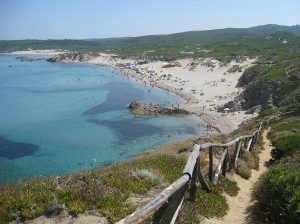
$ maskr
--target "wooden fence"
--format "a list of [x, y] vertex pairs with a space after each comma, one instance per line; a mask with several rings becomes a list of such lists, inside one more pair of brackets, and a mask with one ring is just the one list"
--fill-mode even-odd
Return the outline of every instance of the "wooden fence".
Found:
[[[285, 113], [278, 113], [261, 122], [259, 127], [253, 134], [249, 135], [241, 136], [227, 143], [206, 143], [201, 145], [195, 144], [192, 151], [189, 156], [183, 171], [183, 175], [155, 197], [147, 204], [118, 222], [117, 224], [133, 224], [141, 223], [152, 217], [152, 224], [158, 224], [175, 223], [176, 219], [181, 208], [186, 191], [190, 186], [190, 197], [192, 201], [195, 200], [197, 187], [201, 185], [205, 189], [210, 193], [211, 190], [200, 168], [200, 160], [201, 152], [208, 149], [209, 158], [208, 177], [208, 181], [214, 182], [216, 184], [221, 173], [225, 176], [229, 170], [235, 168], [237, 160], [240, 158], [242, 150], [251, 151], [258, 140], [264, 126], [268, 126], [270, 122], [278, 119], [282, 116], [292, 112], [287, 112]], [[214, 151], [218, 150], [220, 157], [218, 163], [214, 165]], [[232, 159], [230, 161], [229, 148], [229, 147], [234, 146], [234, 154]]]

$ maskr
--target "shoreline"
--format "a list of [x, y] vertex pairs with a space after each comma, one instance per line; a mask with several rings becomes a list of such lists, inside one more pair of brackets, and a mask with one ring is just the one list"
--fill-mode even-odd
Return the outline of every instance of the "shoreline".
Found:
[[[222, 65], [217, 61], [214, 61], [216, 67], [212, 68], [206, 60], [213, 60], [211, 59], [205, 59], [201, 65], [198, 65], [199, 69], [190, 70], [186, 67], [196, 61], [191, 59], [180, 59], [181, 67], [162, 68], [166, 62], [155, 61], [139, 65], [139, 60], [129, 59], [122, 59], [114, 55], [99, 53], [97, 57], [84, 62], [76, 61], [63, 60], [62, 63], [75, 63], [95, 65], [107, 67], [133, 80], [155, 88], [158, 88], [167, 92], [181, 97], [185, 102], [180, 107], [198, 116], [211, 127], [213, 127], [219, 134], [224, 133], [229, 133], [238, 128], [241, 123], [257, 115], [249, 115], [242, 111], [231, 113], [221, 113], [216, 111], [216, 107], [220, 106], [234, 98], [243, 89], [239, 88], [235, 88], [236, 83], [244, 70], [255, 62], [255, 59], [246, 59], [246, 62], [238, 63], [230, 63], [226, 66]], [[224, 74], [234, 65], [243, 66], [243, 70], [237, 73], [229, 74]], [[167, 74], [177, 78], [171, 82], [161, 77]], [[182, 76], [187, 76], [191, 80], [184, 81], [184, 86], [177, 84], [179, 80], [183, 80]], [[194, 87], [191, 82], [195, 83], [203, 81], [207, 82]], [[218, 89], [225, 78], [229, 79], [222, 86], [220, 90]], [[196, 96], [200, 93], [201, 98]], [[195, 92], [190, 90], [195, 88]], [[224, 92], [227, 93], [224, 97]], [[215, 75], [217, 77], [210, 77]], [[205, 96], [207, 93], [208, 97]]]
[[[230, 62], [229, 64], [223, 65], [219, 62], [210, 58], [202, 59], [181, 59], [176, 61], [181, 65], [177, 66], [170, 63], [158, 61], [152, 61], [145, 63], [139, 64], [139, 60], [131, 59], [122, 59], [115, 55], [102, 53], [98, 53], [98, 56], [93, 56], [93, 58], [83, 62], [76, 60], [63, 60], [58, 63], [69, 63], [93, 65], [106, 67], [127, 77], [127, 78], [154, 88], [159, 88], [167, 93], [174, 94], [183, 99], [184, 103], [179, 106], [197, 116], [206, 123], [219, 134], [224, 134], [229, 133], [238, 128], [240, 124], [249, 119], [256, 116], [256, 114], [249, 115], [242, 111], [230, 113], [226, 112], [217, 112], [216, 108], [233, 99], [242, 89], [234, 87], [242, 73], [246, 68], [255, 63], [255, 59], [246, 59], [239, 63]], [[9, 53], [13, 55], [41, 55], [54, 56], [63, 53], [67, 51], [55, 50], [31, 50], [29, 51], [18, 51]], [[235, 66], [240, 66], [243, 71], [235, 72], [229, 74], [229, 70]], [[166, 66], [172, 64], [171, 68]]]

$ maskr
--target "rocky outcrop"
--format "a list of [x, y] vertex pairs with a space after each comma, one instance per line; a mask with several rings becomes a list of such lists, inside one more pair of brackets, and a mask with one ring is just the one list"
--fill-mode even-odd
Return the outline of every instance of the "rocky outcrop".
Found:
[[261, 105], [257, 105], [259, 106], [255, 106], [249, 109], [244, 113], [247, 114], [252, 114], [256, 113], [259, 114], [260, 113], [262, 108]]
[[93, 57], [92, 55], [88, 53], [74, 52], [69, 52], [67, 53], [59, 54], [52, 57], [46, 60], [49, 62], [85, 62], [90, 60], [94, 58]]
[[167, 114], [171, 115], [172, 114], [189, 114], [189, 112], [183, 109], [177, 108], [169, 108], [161, 107], [163, 106], [156, 104], [157, 105], [148, 104], [143, 103], [145, 102], [138, 101], [137, 101], [130, 103], [130, 105], [128, 107], [129, 111], [134, 115], [139, 117], [150, 116], [155, 116]]
[[[237, 83], [237, 87], [243, 87], [244, 89], [234, 100], [229, 102], [218, 108], [218, 111], [224, 111], [224, 108], [229, 108], [230, 111], [247, 110], [248, 113], [253, 113], [270, 108], [274, 107], [283, 106], [281, 105], [297, 102], [299, 102], [300, 98], [300, 90], [299, 85], [300, 75], [297, 69], [291, 70], [293, 69], [288, 70], [287, 68], [292, 68], [293, 66], [288, 67], [282, 71], [282, 66], [287, 66], [284, 64], [282, 65], [277, 63], [275, 66], [273, 62], [265, 62], [253, 66], [245, 70]], [[277, 74], [278, 72], [282, 72], [282, 74]]]
[[248, 110], [256, 106], [260, 105], [260, 110], [264, 110], [270, 108], [280, 106], [284, 104], [298, 101], [299, 96], [298, 95], [297, 90], [299, 86], [299, 83], [293, 82], [270, 81], [268, 82], [252, 81], [254, 82], [249, 83], [239, 96], [237, 96], [234, 100], [227, 103], [223, 106], [218, 109], [218, 111], [222, 111], [226, 108], [228, 108], [232, 111], [244, 110]]
[[267, 66], [261, 65], [255, 65], [245, 70], [239, 79], [239, 80], [236, 87], [242, 87], [247, 85], [258, 77], [261, 73], [266, 71], [267, 70]]

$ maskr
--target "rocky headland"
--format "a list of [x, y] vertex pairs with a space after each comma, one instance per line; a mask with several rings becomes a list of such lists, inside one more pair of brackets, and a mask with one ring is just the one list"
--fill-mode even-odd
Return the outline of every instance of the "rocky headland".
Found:
[[88, 53], [78, 52], [66, 52], [68, 53], [58, 54], [46, 60], [49, 62], [86, 62], [92, 59], [93, 59], [93, 57], [92, 55]]

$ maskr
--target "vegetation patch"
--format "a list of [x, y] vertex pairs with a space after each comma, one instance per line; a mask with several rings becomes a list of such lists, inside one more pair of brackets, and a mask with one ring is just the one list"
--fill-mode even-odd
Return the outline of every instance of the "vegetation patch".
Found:
[[248, 151], [243, 151], [242, 156], [241, 154], [241, 159], [245, 162], [250, 169], [253, 169], [258, 170], [259, 168], [259, 156], [257, 152], [255, 151], [257, 150], [254, 150], [250, 152]]
[[210, 218], [215, 217], [221, 218], [227, 214], [229, 207], [225, 198], [224, 194], [227, 194], [233, 197], [237, 195], [239, 190], [237, 183], [226, 178], [221, 176], [219, 179], [218, 185], [210, 184], [212, 191], [209, 193], [202, 189], [198, 189], [195, 201], [191, 202], [187, 195], [184, 201], [183, 207], [179, 214], [178, 221], [180, 223], [199, 223], [202, 217]]
[[102, 169], [90, 171], [68, 176], [58, 177], [51, 177], [43, 179], [34, 179], [16, 184], [12, 185], [2, 185], [0, 193], [0, 222], [4, 223], [18, 218], [22, 220], [32, 219], [45, 213], [50, 207], [65, 205], [68, 212], [72, 215], [83, 212], [87, 210], [97, 210], [111, 221], [114, 222], [124, 217], [134, 211], [135, 207], [127, 200], [131, 194], [142, 194], [147, 192], [154, 187], [161, 187], [163, 183], [169, 184], [181, 176], [185, 164], [186, 158], [162, 154], [164, 155], [153, 154], [146, 157], [142, 157], [123, 164], [117, 165]]
[[261, 177], [254, 191], [254, 197], [257, 201], [253, 214], [255, 218], [259, 220], [263, 223], [300, 223], [300, 174], [300, 168], [294, 168], [278, 167], [280, 168], [275, 168], [264, 174]]
[[246, 162], [240, 159], [237, 159], [236, 163], [236, 167], [235, 170], [237, 174], [246, 179], [247, 179], [251, 178], [252, 172], [251, 168], [249, 168]]
[[251, 216], [254, 222], [259, 223], [300, 223], [300, 138], [300, 132], [299, 103], [295, 103], [278, 108], [269, 110], [260, 115], [262, 117], [272, 113], [294, 111], [294, 113], [290, 114], [276, 122], [272, 127], [268, 135], [274, 147], [271, 152], [274, 162], [270, 170], [263, 174], [257, 183], [253, 193], [253, 199], [256, 201], [251, 210]]
[[291, 135], [287, 136], [279, 137], [274, 140], [273, 144], [275, 148], [272, 151], [272, 156], [275, 160], [279, 160], [284, 157], [293, 155], [298, 151], [300, 151], [300, 134], [296, 135]]

